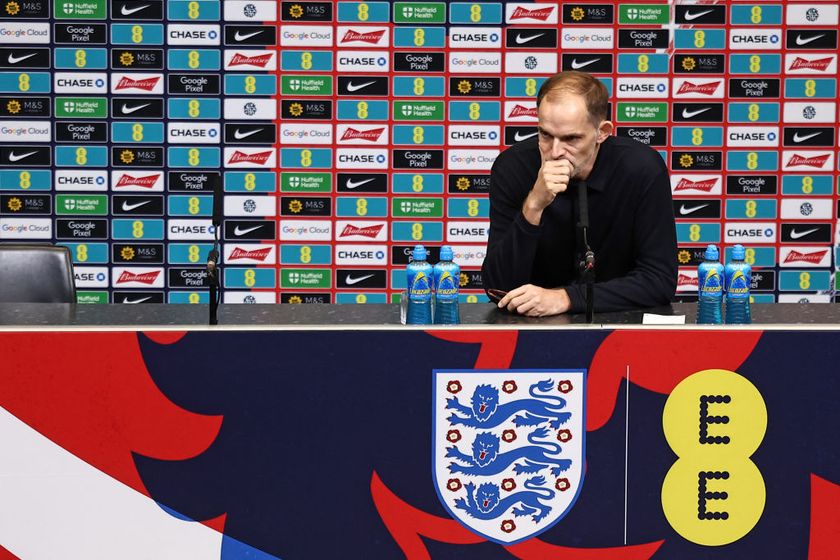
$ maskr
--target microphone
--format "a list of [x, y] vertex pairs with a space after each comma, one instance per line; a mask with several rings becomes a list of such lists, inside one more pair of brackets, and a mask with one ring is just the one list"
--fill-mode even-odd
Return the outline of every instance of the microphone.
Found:
[[586, 319], [587, 323], [593, 323], [594, 305], [594, 278], [595, 256], [588, 242], [589, 213], [587, 195], [587, 184], [585, 180], [578, 183], [578, 202], [579, 224], [581, 231], [583, 240], [584, 258], [580, 265], [581, 274], [586, 286]]

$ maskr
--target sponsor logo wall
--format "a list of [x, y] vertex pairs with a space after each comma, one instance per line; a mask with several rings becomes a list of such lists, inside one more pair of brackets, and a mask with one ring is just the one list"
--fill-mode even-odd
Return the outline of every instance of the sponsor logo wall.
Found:
[[411, 245], [453, 245], [462, 268], [462, 302], [486, 301], [480, 272], [489, 226], [489, 170], [501, 150], [536, 133], [535, 95], [544, 78], [561, 69], [591, 71], [607, 84], [617, 134], [653, 146], [670, 168], [677, 226], [680, 300], [696, 299], [696, 267], [705, 244], [743, 244], [757, 273], [752, 290], [756, 301], [833, 301], [838, 251], [838, 5], [830, 2], [721, 2], [710, 4], [591, 2], [268, 2], [261, 0], [91, 0], [80, 2], [0, 0], [0, 241], [52, 241], [72, 248], [81, 302], [207, 302], [206, 276], [201, 273], [213, 240], [213, 190], [223, 188], [223, 282], [226, 302], [357, 303], [392, 301], [405, 286], [404, 269]]

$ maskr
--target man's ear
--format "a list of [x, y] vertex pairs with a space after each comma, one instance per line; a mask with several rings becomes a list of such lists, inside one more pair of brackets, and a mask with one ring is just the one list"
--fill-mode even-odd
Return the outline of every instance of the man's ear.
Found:
[[606, 140], [606, 138], [610, 136], [613, 133], [614, 127], [613, 123], [609, 121], [602, 121], [598, 127], [597, 142], [599, 144]]

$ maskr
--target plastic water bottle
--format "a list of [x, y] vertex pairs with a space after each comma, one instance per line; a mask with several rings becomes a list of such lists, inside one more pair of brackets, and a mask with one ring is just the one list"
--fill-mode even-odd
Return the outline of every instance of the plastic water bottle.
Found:
[[460, 324], [459, 308], [460, 266], [452, 261], [453, 253], [451, 246], [444, 245], [441, 249], [439, 262], [434, 267], [435, 305], [434, 314], [434, 324]]
[[406, 320], [406, 324], [432, 324], [432, 319], [433, 267], [426, 261], [427, 253], [423, 245], [416, 245], [412, 254], [412, 261], [406, 266], [408, 297]]
[[737, 243], [732, 250], [731, 259], [725, 268], [726, 310], [726, 324], [751, 324], [750, 304], [751, 266], [745, 262], [745, 247]]
[[699, 294], [697, 324], [722, 324], [722, 309], [724, 281], [724, 268], [719, 259], [719, 251], [717, 245], [709, 244], [706, 249], [703, 262], [698, 266], [698, 296]]

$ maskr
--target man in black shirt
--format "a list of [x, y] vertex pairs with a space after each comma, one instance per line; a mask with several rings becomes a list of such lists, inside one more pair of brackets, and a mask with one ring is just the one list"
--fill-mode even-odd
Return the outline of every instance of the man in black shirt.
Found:
[[589, 214], [588, 242], [596, 256], [594, 295], [595, 311], [604, 312], [667, 305], [676, 289], [676, 237], [669, 178], [666, 166], [656, 151], [634, 140], [611, 136], [614, 125], [608, 121], [608, 95], [604, 85], [589, 74], [571, 71], [561, 73], [545, 81], [538, 94], [538, 137], [513, 145], [497, 158], [491, 170], [490, 199], [490, 227], [487, 254], [482, 267], [485, 289], [508, 291], [497, 306], [528, 316], [544, 316], [585, 310], [585, 287], [578, 278], [583, 243], [578, 230], [577, 188], [583, 180], [588, 186]]

